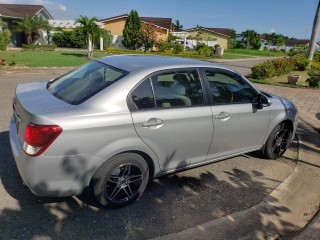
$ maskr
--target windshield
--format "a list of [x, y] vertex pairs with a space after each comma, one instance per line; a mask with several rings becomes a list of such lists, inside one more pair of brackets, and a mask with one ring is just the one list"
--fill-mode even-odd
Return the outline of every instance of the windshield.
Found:
[[56, 79], [48, 83], [47, 88], [49, 92], [58, 98], [68, 103], [75, 105], [79, 104], [83, 102], [128, 74], [128, 72], [110, 66], [97, 61], [92, 61], [71, 72]]

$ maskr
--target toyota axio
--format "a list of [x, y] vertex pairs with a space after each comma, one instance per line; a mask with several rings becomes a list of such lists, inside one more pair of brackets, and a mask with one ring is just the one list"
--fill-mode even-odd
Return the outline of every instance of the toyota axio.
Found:
[[13, 114], [10, 126], [10, 143], [17, 166], [24, 183], [38, 196], [69, 196], [81, 194], [86, 187], [91, 188], [98, 202], [104, 206], [119, 207], [131, 203], [141, 195], [149, 181], [160, 176], [254, 151], [260, 150], [266, 158], [273, 159], [283, 156], [295, 133], [298, 120], [297, 108], [289, 100], [258, 91], [245, 77], [233, 71], [208, 62], [168, 57], [131, 55], [106, 57], [89, 63], [51, 81], [24, 84], [17, 87], [13, 101]]

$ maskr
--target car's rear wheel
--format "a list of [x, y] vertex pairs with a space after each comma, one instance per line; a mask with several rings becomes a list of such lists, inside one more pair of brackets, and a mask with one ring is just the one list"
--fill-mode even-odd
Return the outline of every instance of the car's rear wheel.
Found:
[[266, 158], [273, 159], [280, 157], [284, 154], [288, 147], [291, 141], [292, 136], [292, 132], [291, 128], [288, 124], [284, 123], [281, 123], [272, 131], [266, 143], [265, 147], [265, 151], [264, 153]]
[[94, 195], [101, 205], [111, 207], [122, 207], [136, 200], [144, 191], [148, 182], [149, 176], [149, 171], [147, 163], [140, 155], [132, 153], [124, 153], [115, 156], [106, 161], [97, 171], [93, 178], [93, 187]]

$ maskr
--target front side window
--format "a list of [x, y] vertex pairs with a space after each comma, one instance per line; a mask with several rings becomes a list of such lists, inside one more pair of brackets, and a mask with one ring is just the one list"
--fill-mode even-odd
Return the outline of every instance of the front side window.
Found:
[[156, 101], [156, 106], [164, 108], [177, 107], [182, 107], [204, 105], [203, 93], [199, 76], [197, 70], [176, 70], [178, 71], [173, 71], [161, 73], [155, 75], [151, 77], [154, 93]]
[[245, 81], [239, 76], [233, 73], [224, 70], [212, 69], [206, 69], [205, 72], [206, 77], [209, 83], [211, 96], [214, 104], [223, 104], [246, 103], [251, 103], [257, 101], [258, 93]]
[[97, 61], [92, 61], [71, 72], [56, 79], [48, 83], [47, 87], [49, 92], [58, 98], [66, 102], [71, 104], [76, 105], [81, 103], [125, 76], [127, 72], [107, 65]]

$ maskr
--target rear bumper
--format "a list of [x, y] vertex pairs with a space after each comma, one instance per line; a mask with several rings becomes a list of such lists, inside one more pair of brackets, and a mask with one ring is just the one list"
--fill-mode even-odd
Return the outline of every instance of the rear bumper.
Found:
[[100, 158], [89, 155], [77, 155], [55, 156], [49, 156], [41, 155], [37, 157], [31, 157], [25, 154], [19, 141], [16, 131], [14, 119], [12, 117], [10, 124], [9, 137], [10, 135], [10, 142], [14, 158], [21, 176], [24, 182], [35, 195], [42, 196], [49, 196], [53, 197], [78, 195], [82, 193], [84, 188], [89, 185], [92, 176], [96, 169], [104, 161]]

